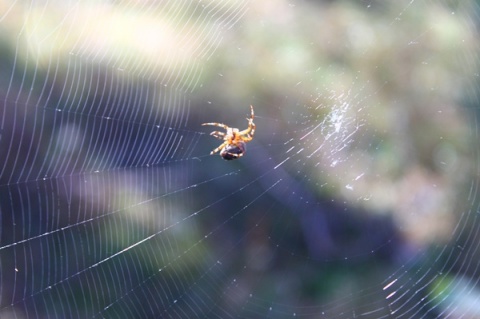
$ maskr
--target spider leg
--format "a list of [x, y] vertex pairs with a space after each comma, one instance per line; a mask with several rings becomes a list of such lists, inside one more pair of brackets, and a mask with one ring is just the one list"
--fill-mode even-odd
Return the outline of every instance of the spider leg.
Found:
[[253, 122], [253, 119], [249, 124], [250, 131], [249, 134], [251, 137], [252, 139], [253, 137], [255, 132], [256, 126]]
[[256, 126], [254, 122], [253, 123], [254, 113], [252, 105], [251, 108], [251, 117], [249, 118], [247, 118], [248, 123], [248, 128], [238, 133], [242, 138], [243, 141], [248, 142], [252, 140], [255, 132]]
[[227, 145], [227, 142], [225, 142], [223, 143], [215, 149], [210, 152], [210, 156], [211, 155], [216, 153]]
[[219, 123], [214, 122], [210, 123], [206, 123], [200, 124], [203, 126], [208, 125], [212, 126], [216, 126], [226, 129], [224, 130], [228, 130], [229, 128], [228, 126], [222, 123]]
[[224, 138], [226, 134], [224, 132], [214, 131], [210, 133], [210, 135], [222, 140], [224, 140]]
[[253, 136], [248, 134], [246, 135], [242, 135], [241, 141], [242, 140], [244, 142], [250, 142], [253, 138]]
[[251, 141], [253, 138], [255, 132], [256, 126], [253, 122], [250, 122], [248, 128], [238, 133], [242, 138], [243, 141]]

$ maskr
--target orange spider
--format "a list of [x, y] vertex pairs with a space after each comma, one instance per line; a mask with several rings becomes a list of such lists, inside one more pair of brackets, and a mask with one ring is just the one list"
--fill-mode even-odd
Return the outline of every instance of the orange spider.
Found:
[[210, 123], [203, 123], [202, 126], [206, 125], [217, 126], [222, 128], [226, 130], [226, 132], [214, 131], [209, 134], [213, 136], [224, 141], [222, 144], [209, 153], [214, 154], [220, 150], [220, 155], [223, 159], [227, 160], [231, 160], [236, 159], [244, 155], [246, 151], [246, 143], [251, 141], [254, 135], [256, 126], [253, 122], [254, 117], [254, 113], [253, 106], [250, 104], [251, 114], [250, 118], [247, 118], [248, 124], [248, 128], [240, 132], [238, 128], [232, 128], [222, 123], [218, 123], [214, 122]]

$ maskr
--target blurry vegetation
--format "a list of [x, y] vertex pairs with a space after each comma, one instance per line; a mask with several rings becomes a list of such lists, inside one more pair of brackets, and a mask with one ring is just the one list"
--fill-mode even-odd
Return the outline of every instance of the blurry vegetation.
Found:
[[[264, 147], [276, 164], [287, 158], [284, 148], [277, 145], [291, 137], [298, 141], [297, 150], [303, 148], [301, 175], [295, 176], [320, 195], [326, 194], [365, 208], [372, 212], [392, 214], [408, 239], [421, 246], [440, 240], [448, 240], [456, 220], [454, 213], [458, 208], [456, 198], [463, 200], [466, 183], [473, 169], [471, 146], [471, 122], [461, 104], [474, 85], [477, 62], [473, 53], [478, 44], [475, 26], [465, 16], [471, 8], [469, 2], [452, 4], [398, 1], [387, 4], [342, 1], [309, 3], [293, 8], [291, 4], [266, 1], [252, 6], [248, 13], [221, 48], [212, 62], [211, 72], [201, 93], [215, 102], [212, 106], [207, 105], [209, 112], [219, 108], [235, 108], [234, 114], [243, 114], [248, 104], [255, 104], [259, 115], [257, 144], [263, 142], [278, 146]], [[286, 162], [289, 172], [298, 171], [298, 161]], [[313, 128], [324, 120], [320, 129]], [[313, 133], [302, 139], [312, 129]]]
[[[16, 4], [0, 25], [0, 52], [17, 52], [0, 59], [3, 107], [23, 109], [21, 117], [31, 116], [27, 131], [39, 141], [33, 176], [69, 176], [75, 173], [103, 173], [101, 181], [85, 192], [83, 184], [96, 179], [90, 176], [72, 183], [72, 193], [57, 190], [60, 204], [68, 195], [92, 210], [85, 220], [107, 212], [123, 212], [109, 216], [99, 228], [85, 230], [79, 237], [97, 239], [84, 245], [101, 251], [84, 258], [98, 261], [152, 236], [151, 246], [125, 252], [125, 266], [136, 265], [138, 281], [147, 286], [156, 271], [165, 273], [164, 290], [154, 297], [171, 307], [170, 296], [180, 294], [187, 303], [202, 286], [209, 293], [230, 296], [221, 302], [242, 313], [253, 289], [261, 300], [306, 307], [334, 301], [381, 282], [390, 269], [402, 264], [430, 245], [447, 242], [452, 235], [473, 169], [471, 113], [461, 108], [476, 79], [478, 35], [469, 15], [470, 2], [378, 1], [309, 1], [300, 3], [270, 0], [249, 2], [248, 8], [241, 2], [195, 2], [183, 7], [170, 1], [132, 6], [127, 2], [80, 4], [74, 8], [51, 4]], [[249, 104], [255, 105], [257, 132], [245, 158], [227, 165], [217, 156], [208, 158], [207, 153], [219, 144], [198, 125], [203, 122], [218, 121], [243, 129]], [[165, 139], [180, 134], [178, 150], [170, 157], [148, 152], [164, 142], [156, 140], [140, 145], [112, 133], [110, 144], [130, 147], [119, 155], [106, 148], [84, 150], [95, 134], [88, 124], [108, 120], [112, 131], [124, 124], [137, 131], [164, 129]], [[100, 93], [85, 87], [81, 92], [64, 95], [64, 89], [80, 88], [85, 78], [68, 72], [91, 70], [87, 79], [104, 90]], [[358, 294], [353, 306], [346, 301], [338, 303], [339, 311], [363, 306], [368, 295]], [[5, 128], [1, 146], [5, 155], [10, 140], [21, 140], [12, 127], [8, 139]], [[59, 163], [63, 157], [81, 158], [65, 166], [46, 167], [44, 161]], [[51, 119], [62, 111], [66, 114], [61, 129], [56, 129]], [[135, 284], [118, 285], [118, 292], [136, 289]], [[6, 158], [7, 165], [13, 169], [18, 158]], [[69, 224], [83, 220], [73, 211]], [[7, 97], [7, 88], [12, 71], [15, 75]], [[48, 110], [47, 120], [33, 112], [43, 111]], [[48, 147], [50, 138], [56, 142], [54, 151]], [[184, 121], [174, 118], [181, 108]], [[155, 97], [135, 100], [136, 94]], [[136, 85], [143, 90], [125, 92]], [[4, 176], [2, 186], [13, 182]], [[98, 285], [107, 288], [114, 279]], [[65, 239], [65, 247], [76, 244]]]

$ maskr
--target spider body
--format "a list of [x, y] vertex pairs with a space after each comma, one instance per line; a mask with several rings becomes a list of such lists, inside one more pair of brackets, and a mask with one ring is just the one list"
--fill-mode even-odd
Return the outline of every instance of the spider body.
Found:
[[226, 160], [232, 160], [242, 156], [246, 151], [246, 143], [244, 142], [238, 142], [237, 145], [228, 145], [223, 148], [220, 153], [220, 156]]
[[253, 106], [250, 106], [251, 114], [249, 118], [247, 118], [248, 124], [248, 128], [244, 130], [240, 131], [236, 128], [232, 128], [222, 123], [218, 123], [214, 122], [210, 123], [204, 123], [201, 125], [206, 125], [217, 126], [223, 128], [227, 132], [214, 131], [209, 134], [219, 139], [224, 140], [222, 144], [212, 151], [211, 150], [210, 154], [214, 154], [220, 151], [220, 155], [223, 159], [228, 160], [232, 160], [241, 157], [245, 154], [246, 150], [246, 143], [252, 140], [254, 135], [256, 126], [253, 122], [254, 117], [254, 113]]

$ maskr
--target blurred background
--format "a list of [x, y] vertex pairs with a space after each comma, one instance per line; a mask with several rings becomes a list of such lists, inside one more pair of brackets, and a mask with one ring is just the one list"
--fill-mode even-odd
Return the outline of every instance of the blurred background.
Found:
[[[480, 318], [479, 222], [478, 31], [479, 1], [333, 1], [220, 1], [54, 1], [26, 2], [0, 1], [0, 318]], [[200, 124], [215, 121], [242, 130], [248, 127], [249, 105], [254, 105], [256, 132], [243, 157], [230, 162], [209, 153], [222, 143], [208, 134], [217, 128]]]

